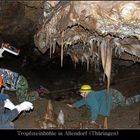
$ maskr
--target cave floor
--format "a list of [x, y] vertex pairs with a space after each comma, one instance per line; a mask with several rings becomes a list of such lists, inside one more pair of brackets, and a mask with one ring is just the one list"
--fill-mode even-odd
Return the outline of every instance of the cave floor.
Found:
[[[129, 107], [122, 107], [124, 108], [119, 107], [115, 109], [112, 111], [108, 120], [109, 129], [138, 129], [140, 128], [139, 123], [139, 109], [140, 103], [137, 103]], [[83, 126], [82, 128], [90, 129], [93, 128], [97, 129], [97, 127], [89, 125], [89, 110], [83, 107], [77, 110], [75, 109], [68, 108], [66, 105], [67, 102], [57, 101], [59, 102], [54, 101], [53, 104], [54, 109], [57, 114], [59, 110], [62, 109], [65, 115], [65, 129], [69, 129], [70, 128], [75, 129], [79, 129], [80, 128], [80, 124], [81, 122]], [[44, 110], [44, 104], [46, 104], [46, 100], [45, 99], [41, 99], [34, 102], [34, 109], [32, 112], [20, 115], [17, 120], [14, 121], [16, 128], [23, 129], [40, 129], [40, 127], [38, 121], [45, 116], [44, 115], [45, 111]], [[103, 124], [103, 117], [101, 116], [99, 116], [97, 120], [97, 121], [99, 124]]]

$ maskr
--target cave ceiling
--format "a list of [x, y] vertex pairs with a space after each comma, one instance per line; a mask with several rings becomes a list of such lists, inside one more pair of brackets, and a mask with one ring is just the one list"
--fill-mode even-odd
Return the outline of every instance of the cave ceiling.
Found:
[[[5, 34], [14, 37], [18, 38], [19, 34], [16, 33], [21, 33], [23, 40], [29, 41], [29, 36], [31, 33], [34, 38], [34, 43], [38, 50], [43, 54], [49, 51], [50, 57], [55, 53], [59, 53], [61, 60], [61, 66], [63, 66], [63, 60], [65, 55], [69, 55], [74, 63], [75, 65], [80, 62], [87, 64], [87, 70], [89, 69], [89, 65], [95, 63], [102, 63], [103, 68], [108, 80], [108, 87], [110, 83], [110, 78], [112, 62], [112, 58], [116, 58], [138, 62], [140, 61], [140, 2], [138, 1], [17, 1], [9, 5], [9, 9], [17, 6], [18, 14], [16, 8], [11, 12], [3, 11], [4, 7], [8, 9], [8, 4], [1, 3], [0, 11], [2, 16], [3, 22], [0, 27], [0, 33], [3, 37]], [[3, 15], [7, 15], [8, 15], [9, 14], [10, 19]], [[12, 24], [7, 24], [10, 20]], [[6, 29], [11, 31], [7, 32], [6, 33]], [[3, 13], [7, 12], [7, 14]]]
[[97, 63], [102, 62], [102, 66], [105, 74], [107, 78], [107, 89], [109, 89], [110, 83], [111, 72], [112, 62], [112, 57], [122, 57], [123, 59], [127, 59], [139, 62], [140, 52], [140, 45], [139, 47], [140, 39], [140, 2], [138, 1], [77, 1], [45, 1], [43, 9], [43, 17], [42, 22], [38, 31], [34, 36], [35, 46], [44, 54], [49, 48], [50, 52], [50, 56], [55, 53], [56, 47], [60, 47], [61, 65], [63, 67], [63, 59], [64, 55], [70, 55], [73, 62], [76, 64], [80, 62], [87, 64], [87, 70], [89, 69], [89, 65], [93, 63]]

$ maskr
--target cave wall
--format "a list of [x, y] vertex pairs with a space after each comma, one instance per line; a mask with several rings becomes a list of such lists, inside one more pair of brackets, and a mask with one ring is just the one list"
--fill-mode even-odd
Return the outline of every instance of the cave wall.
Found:
[[0, 42], [8, 42], [16, 46], [24, 46], [32, 41], [33, 44], [33, 35], [35, 34], [36, 28], [36, 23], [37, 23], [40, 16], [39, 16], [41, 9], [41, 8], [39, 5], [43, 2], [41, 1], [13, 1], [0, 1]]
[[[0, 1], [0, 42], [8, 42], [14, 45], [15, 46], [27, 46], [27, 48], [30, 43], [34, 44], [34, 40], [33, 37], [35, 33], [37, 33], [39, 27], [38, 26], [44, 24], [40, 22], [42, 22], [44, 17], [43, 12], [44, 8], [44, 1]], [[106, 2], [96, 2], [99, 3], [103, 7], [107, 7], [107, 9], [110, 9], [111, 6], [116, 4], [117, 3], [122, 3], [120, 2], [116, 2], [116, 3], [110, 1], [110, 2], [109, 6]], [[132, 60], [132, 59], [131, 55], [126, 53], [122, 57], [122, 59]], [[78, 10], [78, 8], [75, 10], [79, 11], [80, 9], [80, 11], [85, 8], [84, 5], [82, 5], [84, 3], [89, 4], [83, 1], [83, 3], [81, 2], [81, 8], [80, 5]], [[54, 7], [59, 2], [57, 1], [45, 1], [51, 3], [51, 6]], [[90, 28], [90, 27], [94, 29], [93, 27], [89, 26], [91, 24], [89, 23], [88, 25], [84, 24], [86, 27]], [[70, 17], [74, 20], [73, 17], [74, 19], [76, 15], [71, 15]], [[80, 4], [77, 2], [75, 2], [75, 7]], [[89, 7], [88, 9], [88, 13], [89, 15], [91, 11]], [[56, 41], [60, 42], [62, 41], [58, 40]], [[140, 61], [138, 60], [140, 59], [136, 60], [134, 61]], [[63, 20], [64, 20], [65, 19], [65, 15]], [[67, 13], [67, 9], [66, 7], [66, 11]], [[65, 27], [64, 25], [61, 27]], [[108, 6], [108, 7], [106, 6], [107, 4]], [[140, 16], [136, 17], [139, 18], [139, 17]]]

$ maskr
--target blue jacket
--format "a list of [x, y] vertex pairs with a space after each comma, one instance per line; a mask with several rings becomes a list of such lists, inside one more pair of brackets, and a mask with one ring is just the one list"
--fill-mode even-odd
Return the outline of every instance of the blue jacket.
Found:
[[5, 109], [4, 106], [4, 101], [9, 98], [8, 95], [4, 94], [1, 94], [0, 92], [0, 129], [11, 129], [14, 127], [10, 125], [10, 121], [11, 123], [18, 115], [19, 114], [17, 109], [9, 110], [10, 109]]
[[12, 122], [18, 115], [19, 114], [17, 109], [12, 109], [14, 110], [5, 109], [7, 110], [2, 110], [4, 111], [0, 110], [0, 129], [12, 129], [15, 127], [11, 126], [10, 122]]
[[78, 108], [84, 105], [86, 105], [91, 111], [91, 120], [95, 120], [94, 121], [97, 119], [98, 115], [107, 116], [111, 115], [110, 114], [112, 101], [112, 94], [110, 90], [110, 92], [107, 97], [108, 97], [108, 104], [106, 104], [106, 94], [107, 96], [106, 90], [103, 90], [99, 91], [93, 91], [88, 94], [87, 97], [80, 100], [73, 104], [74, 107]]

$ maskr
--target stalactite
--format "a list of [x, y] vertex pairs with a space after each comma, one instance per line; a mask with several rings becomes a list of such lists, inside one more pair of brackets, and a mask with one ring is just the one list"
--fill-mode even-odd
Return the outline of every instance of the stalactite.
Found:
[[87, 61], [87, 72], [89, 72], [89, 58]]
[[[109, 40], [110, 42], [110, 38], [107, 38], [106, 42], [105, 39], [101, 44], [101, 58], [104, 71], [105, 75], [106, 73], [107, 79], [107, 87], [106, 102], [106, 107], [108, 110], [108, 98], [110, 91], [110, 82], [111, 74], [112, 60], [112, 48], [109, 43], [110, 43]], [[105, 117], [104, 123], [104, 127], [107, 128], [108, 128], [107, 119], [107, 117]]]
[[64, 40], [64, 31], [62, 31], [61, 38], [61, 67], [63, 67], [63, 62], [64, 50], [64, 46], [62, 45], [64, 45], [63, 41], [64, 42], [63, 38]]
[[112, 63], [112, 48], [109, 43], [110, 39], [111, 38], [107, 38], [106, 42], [104, 39], [103, 42], [101, 44], [101, 58], [104, 71], [105, 75], [106, 73], [107, 79], [107, 91], [106, 100], [106, 104], [108, 107], [108, 98], [110, 86], [111, 71]]
[[97, 52], [95, 59], [95, 70], [96, 72], [100, 72], [100, 65], [99, 58], [99, 54]]
[[91, 39], [89, 43], [90, 43], [90, 56], [94, 55], [93, 54], [93, 39]]
[[100, 46], [101, 52], [101, 59], [104, 72], [104, 78], [105, 76], [105, 67], [106, 61], [106, 57], [107, 53], [106, 55], [107, 49], [107, 45], [105, 39], [102, 40], [104, 41], [102, 41]]
[[112, 48], [109, 43], [109, 38], [107, 41], [107, 51], [106, 60], [105, 69], [104, 70], [107, 77], [107, 91], [109, 94], [110, 84], [111, 73], [112, 63]]
[[83, 66], [84, 60], [84, 56], [81, 56], [81, 61]]
[[50, 57], [51, 59], [52, 49], [52, 38], [50, 34]]
[[85, 53], [83, 54], [86, 60], [87, 64], [87, 73], [89, 70], [89, 59], [87, 54]]
[[53, 39], [53, 54], [55, 52], [56, 46], [56, 39]]
[[76, 51], [73, 51], [73, 56], [74, 66], [76, 70], [76, 65], [79, 61], [79, 59], [78, 59]]
[[106, 59], [107, 45], [105, 41], [105, 39], [102, 40], [104, 41], [102, 41], [100, 46], [101, 52], [101, 58], [103, 69], [105, 69]]

